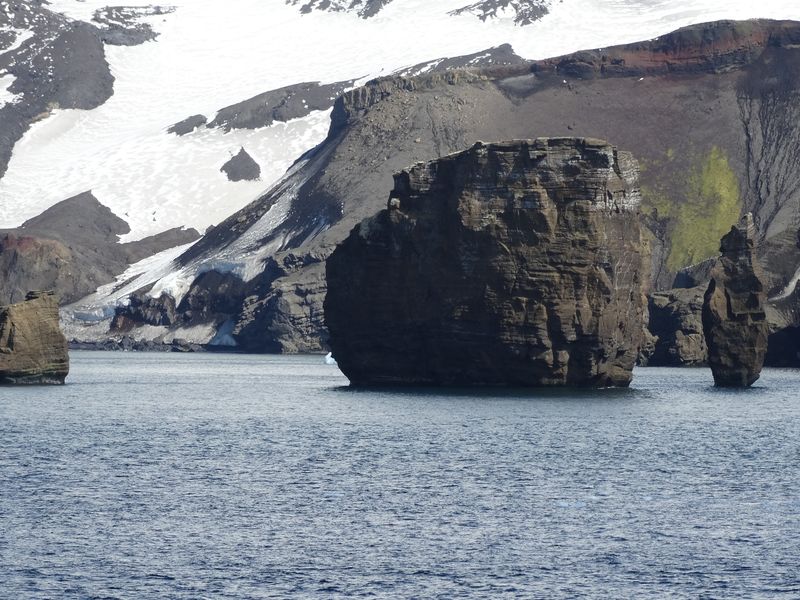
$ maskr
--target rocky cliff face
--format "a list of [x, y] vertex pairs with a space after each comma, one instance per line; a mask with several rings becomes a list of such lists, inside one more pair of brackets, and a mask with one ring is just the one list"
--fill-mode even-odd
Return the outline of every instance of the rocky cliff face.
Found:
[[23, 302], [7, 306], [0, 307], [0, 384], [63, 384], [69, 371], [69, 360], [66, 340], [59, 326], [58, 303], [52, 292], [30, 292]]
[[713, 269], [710, 283], [704, 297], [702, 317], [705, 335], [708, 346], [709, 362], [717, 386], [734, 387], [748, 387], [758, 379], [766, 355], [769, 330], [764, 307], [766, 298], [755, 259], [755, 229], [752, 217], [749, 213], [738, 226], [734, 226], [728, 234], [722, 238], [720, 250], [722, 255]]
[[647, 362], [648, 366], [698, 366], [705, 365], [707, 360], [707, 349], [704, 336], [701, 317], [705, 287], [677, 288], [669, 291], [653, 293], [649, 299], [649, 330], [657, 338], [652, 353]]
[[632, 156], [596, 139], [558, 138], [476, 145], [466, 151], [416, 166], [396, 175], [388, 209], [361, 223], [328, 259], [325, 313], [335, 359], [353, 384], [542, 385], [627, 386], [641, 341], [644, 306], [642, 239], [639, 224], [638, 165]]

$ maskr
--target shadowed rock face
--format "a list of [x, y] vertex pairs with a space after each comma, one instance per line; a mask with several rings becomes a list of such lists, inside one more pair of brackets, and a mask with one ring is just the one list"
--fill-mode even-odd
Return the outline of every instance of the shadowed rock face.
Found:
[[705, 365], [707, 360], [707, 349], [704, 336], [701, 317], [705, 288], [700, 286], [686, 289], [678, 288], [664, 292], [653, 293], [649, 299], [649, 330], [657, 338], [652, 356], [648, 359], [647, 366], [698, 366]]
[[758, 378], [765, 359], [769, 330], [764, 307], [766, 298], [759, 274], [760, 270], [755, 261], [755, 230], [752, 215], [748, 215], [721, 240], [721, 256], [711, 273], [711, 280], [705, 294], [702, 314], [703, 326], [708, 347], [709, 363], [717, 386], [730, 387], [746, 387], [752, 385]]
[[0, 308], [0, 384], [63, 384], [69, 371], [69, 360], [66, 340], [59, 326], [58, 303], [52, 292], [29, 292], [24, 302]]
[[514, 385], [628, 386], [641, 340], [644, 314], [642, 242], [639, 221], [638, 165], [631, 155], [597, 139], [557, 138], [475, 145], [466, 151], [416, 166], [396, 175], [388, 209], [360, 223], [328, 259], [325, 316], [335, 359], [353, 384]]

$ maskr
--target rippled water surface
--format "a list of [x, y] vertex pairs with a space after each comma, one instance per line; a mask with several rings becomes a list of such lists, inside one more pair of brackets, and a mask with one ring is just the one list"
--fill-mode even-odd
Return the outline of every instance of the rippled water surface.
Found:
[[632, 389], [594, 392], [351, 391], [339, 371], [316, 357], [73, 353], [69, 385], [58, 388], [0, 388], [0, 598], [70, 598], [525, 597], [529, 598], [800, 597], [800, 371], [767, 370], [754, 389], [742, 392], [714, 390], [707, 370], [638, 369]]

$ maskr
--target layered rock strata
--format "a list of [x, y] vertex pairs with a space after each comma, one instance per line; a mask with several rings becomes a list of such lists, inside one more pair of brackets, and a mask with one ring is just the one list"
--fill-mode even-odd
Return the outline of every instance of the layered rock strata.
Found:
[[748, 387], [758, 379], [766, 355], [769, 328], [765, 312], [766, 297], [759, 273], [760, 269], [755, 260], [755, 228], [752, 215], [748, 214], [721, 239], [721, 256], [712, 270], [710, 283], [705, 294], [702, 315], [703, 327], [708, 347], [708, 360], [717, 386], [728, 387]]
[[63, 384], [69, 371], [69, 362], [67, 342], [59, 326], [58, 303], [52, 292], [29, 292], [24, 302], [0, 307], [0, 384]]
[[415, 166], [397, 174], [387, 209], [361, 222], [328, 259], [325, 316], [334, 357], [353, 385], [411, 384], [415, 385], [628, 386], [643, 332], [645, 272], [639, 216], [638, 164], [628, 152], [619, 152], [605, 141], [579, 138], [542, 138], [489, 144], [478, 143], [466, 151]]

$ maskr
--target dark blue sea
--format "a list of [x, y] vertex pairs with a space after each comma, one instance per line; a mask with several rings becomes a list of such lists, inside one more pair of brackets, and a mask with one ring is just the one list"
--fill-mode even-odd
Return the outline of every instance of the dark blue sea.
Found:
[[800, 371], [766, 370], [753, 390], [716, 390], [708, 370], [638, 369], [631, 389], [603, 391], [352, 391], [339, 371], [319, 357], [105, 353], [74, 352], [68, 386], [0, 389], [0, 598], [93, 598], [800, 598]]

